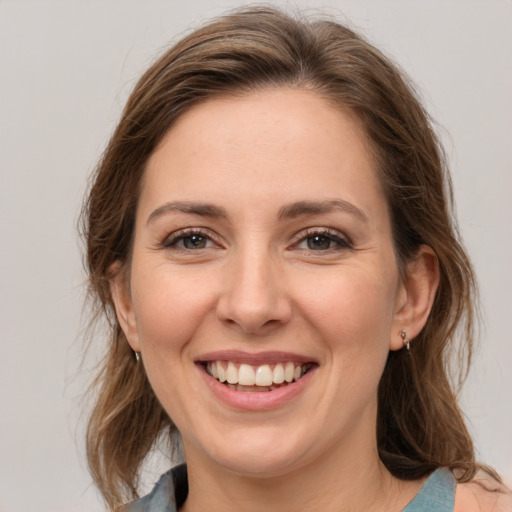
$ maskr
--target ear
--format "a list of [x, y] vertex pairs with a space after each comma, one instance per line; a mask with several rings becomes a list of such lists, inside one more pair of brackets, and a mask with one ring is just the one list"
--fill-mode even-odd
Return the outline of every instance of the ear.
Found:
[[112, 277], [110, 279], [110, 289], [114, 304], [118, 321], [132, 349], [136, 352], [140, 352], [140, 347], [137, 330], [136, 319], [133, 307], [132, 302], [128, 277], [121, 267], [120, 262], [115, 262], [110, 269]]
[[412, 340], [420, 333], [426, 323], [431, 310], [439, 283], [439, 266], [436, 254], [429, 246], [421, 245], [413, 258], [407, 264], [405, 280], [401, 285], [397, 295], [397, 300], [393, 325], [390, 342], [390, 350], [400, 350], [403, 346], [403, 341], [400, 335], [401, 331], [405, 330], [408, 339]]

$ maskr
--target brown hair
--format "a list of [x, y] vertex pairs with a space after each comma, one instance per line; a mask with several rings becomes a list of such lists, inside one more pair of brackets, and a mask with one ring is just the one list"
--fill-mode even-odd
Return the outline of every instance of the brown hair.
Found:
[[442, 466], [462, 468], [460, 480], [469, 480], [477, 470], [472, 443], [456, 400], [448, 361], [459, 338], [463, 349], [457, 360], [463, 371], [469, 363], [473, 338], [475, 286], [471, 265], [459, 240], [451, 209], [452, 191], [441, 148], [428, 117], [405, 76], [371, 44], [348, 28], [329, 20], [303, 20], [269, 7], [253, 7], [219, 18], [187, 36], [158, 59], [141, 78], [130, 97], [118, 125], [95, 172], [92, 185], [82, 213], [82, 231], [86, 244], [90, 294], [98, 310], [110, 320], [110, 340], [105, 360], [97, 378], [97, 400], [88, 424], [87, 451], [91, 473], [110, 507], [137, 496], [139, 467], [158, 438], [171, 438], [175, 428], [154, 395], [141, 364], [137, 364], [115, 316], [109, 285], [113, 263], [120, 262], [122, 271], [128, 267], [139, 188], [147, 160], [170, 127], [189, 107], [214, 96], [239, 94], [271, 87], [289, 86], [307, 89], [354, 113], [361, 120], [374, 149], [379, 174], [390, 206], [396, 251], [402, 268], [422, 243], [431, 247], [437, 255], [440, 269], [440, 283], [430, 317], [413, 344], [410, 354], [403, 350], [390, 353], [380, 384], [377, 434], [380, 457], [391, 473], [403, 479], [417, 479]]

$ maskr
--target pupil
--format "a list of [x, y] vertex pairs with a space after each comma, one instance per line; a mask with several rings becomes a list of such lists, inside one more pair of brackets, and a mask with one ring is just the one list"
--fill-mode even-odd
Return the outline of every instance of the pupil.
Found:
[[320, 235], [316, 235], [316, 236], [309, 237], [307, 241], [308, 248], [315, 250], [324, 249], [329, 249], [331, 241], [328, 237]]
[[192, 235], [183, 239], [184, 246], [189, 249], [200, 248], [204, 248], [205, 246], [205, 242], [206, 242], [204, 237], [199, 235]]

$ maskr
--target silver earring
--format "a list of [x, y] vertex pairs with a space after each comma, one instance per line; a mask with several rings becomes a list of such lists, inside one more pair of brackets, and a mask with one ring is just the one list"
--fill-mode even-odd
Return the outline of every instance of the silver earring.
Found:
[[406, 347], [407, 351], [410, 351], [410, 341], [407, 336], [406, 330], [402, 330], [400, 333], [401, 338], [405, 347]]
[[135, 358], [137, 363], [140, 362], [141, 359], [140, 352], [135, 351], [134, 354], [135, 354]]

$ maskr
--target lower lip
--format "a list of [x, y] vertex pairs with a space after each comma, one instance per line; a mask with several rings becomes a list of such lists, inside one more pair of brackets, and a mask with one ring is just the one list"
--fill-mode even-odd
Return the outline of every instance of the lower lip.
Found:
[[230, 407], [241, 410], [252, 411], [262, 411], [274, 409], [284, 406], [300, 394], [308, 384], [316, 370], [317, 367], [314, 367], [298, 380], [285, 386], [272, 391], [250, 392], [245, 392], [232, 389], [226, 385], [221, 383], [206, 372], [205, 368], [199, 364], [200, 372], [208, 387], [219, 400]]

